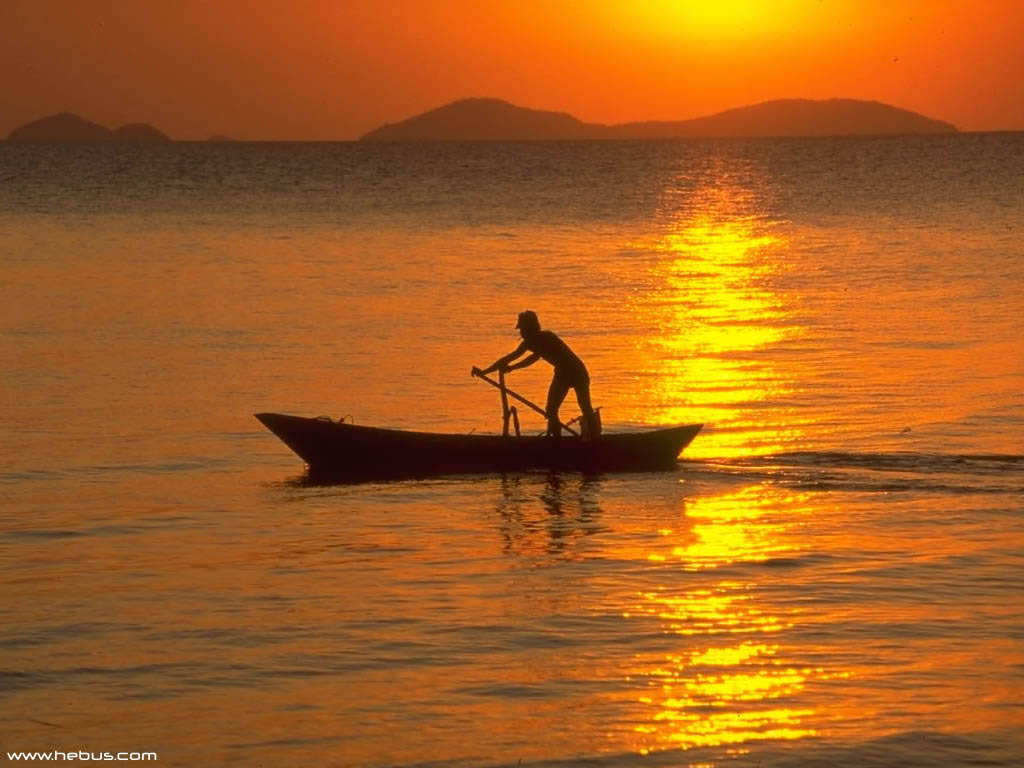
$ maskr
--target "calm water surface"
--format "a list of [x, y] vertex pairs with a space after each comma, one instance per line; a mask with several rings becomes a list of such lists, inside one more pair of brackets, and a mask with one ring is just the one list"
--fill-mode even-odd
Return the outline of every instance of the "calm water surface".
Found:
[[[0, 147], [0, 742], [5, 750], [157, 751], [160, 764], [302, 766], [1021, 765], [1024, 751], [1024, 134], [901, 139], [474, 145], [177, 145], [149, 149]], [[535, 473], [360, 485], [315, 485], [294, 456], [250, 416], [263, 409], [353, 419], [355, 423], [457, 432], [500, 430], [498, 397], [468, 373], [516, 347], [515, 314], [531, 307], [587, 361], [607, 431], [697, 421], [707, 424], [675, 472], [594, 476]], [[511, 375], [514, 389], [542, 402], [550, 373], [539, 366]], [[544, 425], [523, 413], [527, 432]]]

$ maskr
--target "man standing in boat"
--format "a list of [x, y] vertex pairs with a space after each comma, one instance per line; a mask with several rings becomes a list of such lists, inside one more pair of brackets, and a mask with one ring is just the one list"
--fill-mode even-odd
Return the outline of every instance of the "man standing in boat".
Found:
[[[596, 435], [599, 431], [591, 402], [589, 374], [583, 362], [558, 335], [548, 330], [542, 330], [536, 312], [527, 310], [518, 315], [517, 328], [523, 341], [515, 351], [501, 358], [483, 371], [474, 368], [473, 373], [487, 374], [497, 370], [507, 372], [527, 367], [542, 359], [554, 367], [553, 379], [550, 385], [545, 412], [548, 420], [547, 435], [554, 437], [560, 436], [561, 428], [558, 412], [570, 388], [574, 389], [583, 419], [586, 423], [584, 434]], [[528, 352], [528, 356], [516, 363], [511, 362]]]

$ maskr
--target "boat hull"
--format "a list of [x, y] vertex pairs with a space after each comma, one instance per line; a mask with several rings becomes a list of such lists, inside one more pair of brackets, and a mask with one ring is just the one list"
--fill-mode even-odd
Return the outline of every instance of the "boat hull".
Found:
[[431, 433], [378, 428], [335, 422], [325, 418], [311, 418], [272, 413], [258, 413], [255, 417], [290, 448], [308, 465], [311, 472], [356, 477], [395, 476], [429, 476], [445, 474], [507, 472], [537, 469], [595, 472], [668, 469], [675, 466], [679, 454], [694, 438], [703, 426], [698, 424], [630, 433], [607, 433], [591, 443], [572, 437], [506, 437], [495, 435]]

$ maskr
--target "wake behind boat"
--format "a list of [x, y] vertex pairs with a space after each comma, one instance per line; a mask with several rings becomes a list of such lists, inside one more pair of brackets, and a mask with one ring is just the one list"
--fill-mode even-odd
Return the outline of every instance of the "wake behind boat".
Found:
[[433, 433], [371, 427], [333, 421], [325, 417], [313, 418], [273, 413], [259, 413], [254, 416], [307, 463], [311, 472], [354, 477], [405, 476], [430, 476], [447, 474], [512, 472], [534, 469], [594, 472], [652, 470], [673, 468], [681, 452], [701, 430], [701, 424], [625, 433], [606, 433], [593, 440], [585, 440], [577, 436], [565, 437]]

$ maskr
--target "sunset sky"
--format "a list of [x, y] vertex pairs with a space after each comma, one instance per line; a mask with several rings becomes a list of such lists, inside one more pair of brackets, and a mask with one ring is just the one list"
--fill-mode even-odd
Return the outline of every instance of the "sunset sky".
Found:
[[352, 140], [382, 123], [398, 121], [465, 96], [492, 96], [526, 107], [564, 111], [591, 123], [686, 119], [769, 99], [842, 97], [879, 100], [954, 123], [963, 130], [1024, 130], [1024, 0], [373, 0], [0, 0], [0, 138], [21, 124], [55, 112], [70, 111], [113, 128], [128, 122], [148, 122], [177, 139], [202, 139], [215, 134], [255, 140]]

